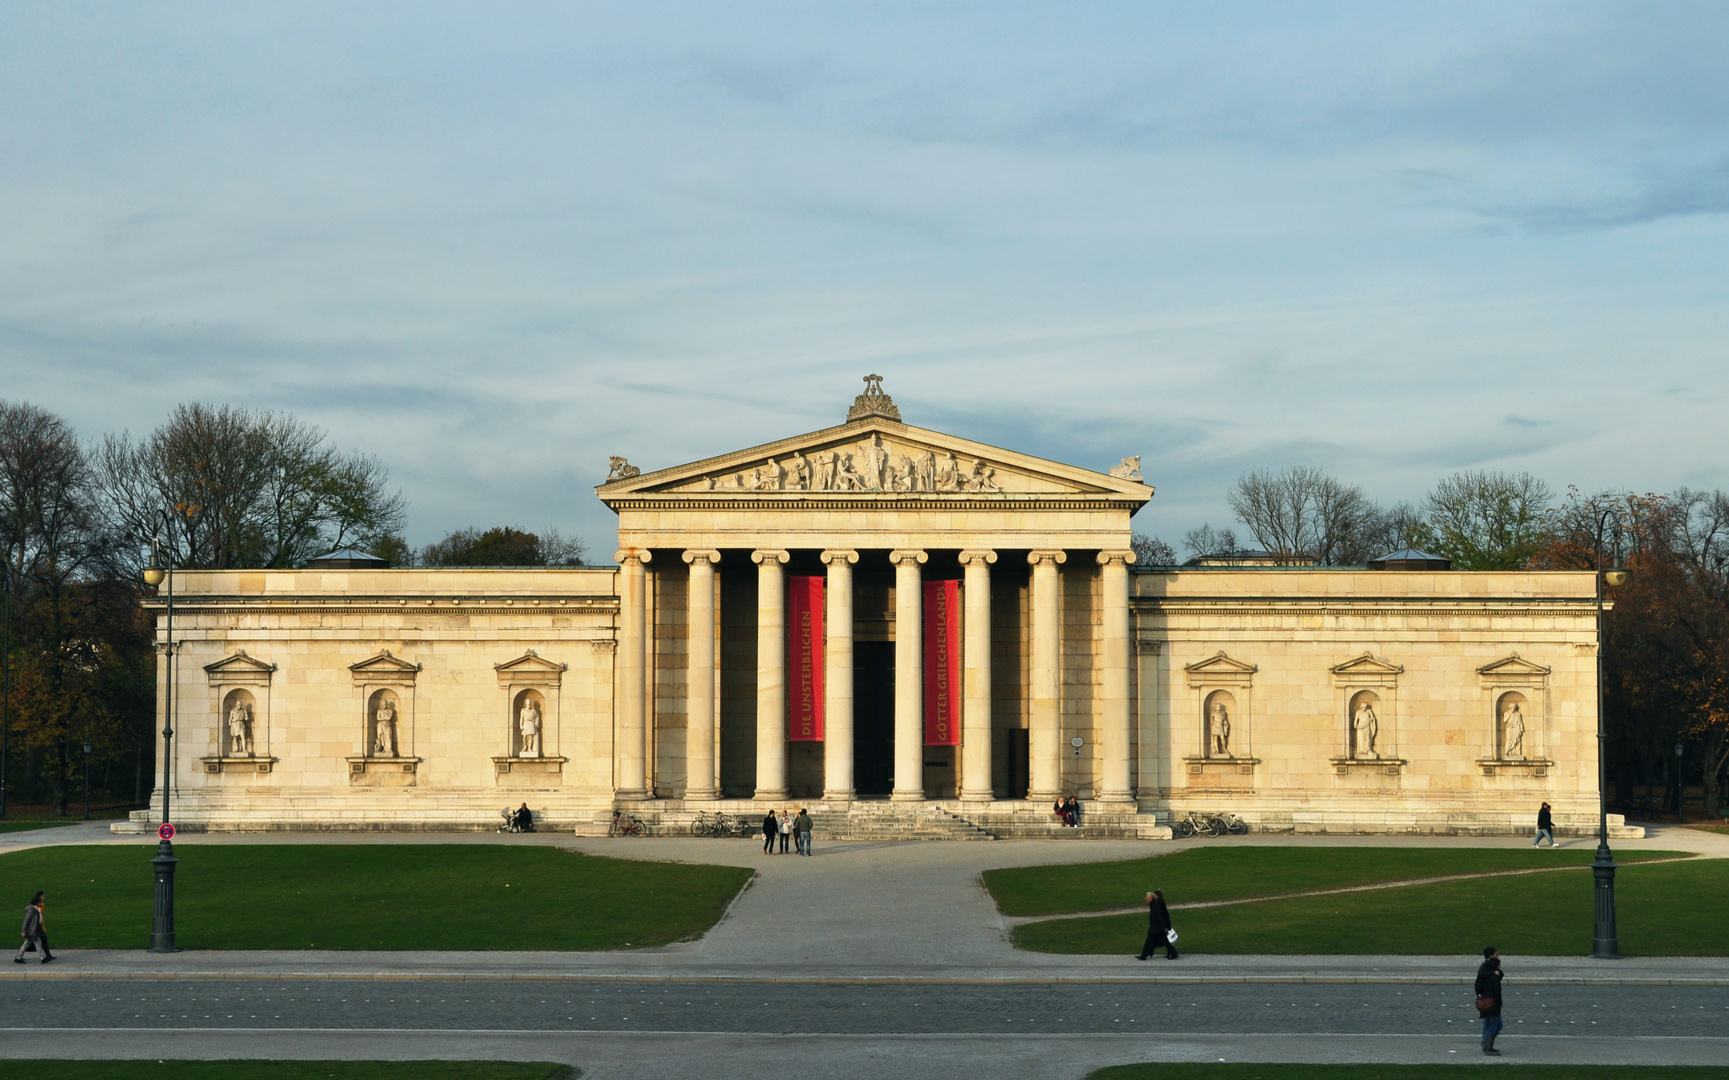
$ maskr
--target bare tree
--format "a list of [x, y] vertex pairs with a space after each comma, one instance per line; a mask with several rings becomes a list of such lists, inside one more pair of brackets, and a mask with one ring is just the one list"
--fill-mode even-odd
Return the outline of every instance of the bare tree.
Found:
[[153, 535], [156, 509], [169, 507], [181, 521], [174, 540], [179, 565], [195, 568], [294, 567], [311, 558], [348, 547], [390, 546], [402, 523], [405, 506], [400, 494], [388, 490], [386, 472], [374, 458], [340, 452], [329, 445], [323, 432], [290, 416], [231, 407], [193, 404], [179, 406], [166, 424], [140, 441], [124, 434], [107, 436], [96, 453], [96, 466], [110, 527], [137, 544]]
[[1439, 481], [1424, 501], [1425, 519], [1419, 534], [1420, 546], [1451, 559], [1456, 568], [1475, 570], [1522, 569], [1546, 542], [1552, 492], [1546, 483], [1528, 473], [1465, 471]]
[[1131, 535], [1131, 547], [1136, 555], [1136, 564], [1142, 566], [1174, 566], [1177, 562], [1176, 550], [1169, 544], [1161, 539], [1137, 532]]
[[1374, 555], [1383, 513], [1360, 487], [1345, 484], [1309, 466], [1292, 466], [1280, 472], [1261, 470], [1243, 475], [1226, 497], [1238, 519], [1275, 560], [1288, 565], [1319, 564], [1328, 566], [1363, 562]]
[[1198, 528], [1188, 531], [1183, 538], [1184, 546], [1191, 558], [1203, 558], [1234, 553], [1240, 550], [1238, 540], [1233, 530], [1229, 529], [1213, 530], [1209, 524], [1204, 524]]

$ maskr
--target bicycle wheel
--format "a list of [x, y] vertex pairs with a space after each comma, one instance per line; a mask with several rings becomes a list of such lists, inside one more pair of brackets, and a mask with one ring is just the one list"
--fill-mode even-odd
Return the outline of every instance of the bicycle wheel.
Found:
[[1195, 827], [1191, 821], [1186, 819], [1173, 822], [1172, 827], [1174, 837], [1179, 838], [1188, 838], [1194, 835]]
[[1248, 833], [1250, 831], [1248, 823], [1239, 818], [1233, 817], [1229, 823], [1229, 831], [1233, 834], [1240, 835]]

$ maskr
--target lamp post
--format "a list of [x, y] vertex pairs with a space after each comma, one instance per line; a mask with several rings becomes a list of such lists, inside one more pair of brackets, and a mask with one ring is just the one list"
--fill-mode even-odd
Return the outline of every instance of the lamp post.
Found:
[[1684, 823], [1684, 801], [1685, 795], [1684, 756], [1685, 748], [1682, 739], [1678, 736], [1674, 748], [1676, 775], [1677, 823]]
[[[1620, 517], [1614, 508], [1608, 508], [1600, 515], [1595, 537], [1594, 579], [1596, 604], [1597, 660], [1596, 714], [1598, 754], [1599, 818], [1599, 843], [1592, 867], [1595, 884], [1595, 911], [1592, 958], [1619, 959], [1614, 894], [1615, 863], [1608, 843], [1606, 817], [1606, 735], [1604, 723], [1603, 626], [1603, 586], [1618, 587], [1626, 583], [1630, 574], [1621, 564], [1619, 549]], [[1617, 522], [1616, 552], [1611, 566], [1605, 570], [1602, 565], [1602, 537], [1606, 521], [1613, 514]]]
[[11, 575], [8, 567], [0, 570], [0, 588], [4, 589], [3, 614], [0, 619], [3, 624], [3, 644], [0, 648], [0, 821], [6, 818], [7, 777], [9, 730], [10, 615], [11, 599]]
[[[176, 952], [173, 907], [174, 874], [177, 861], [173, 852], [170, 802], [173, 758], [172, 750], [175, 673], [174, 666], [175, 654], [172, 630], [174, 595], [172, 575], [172, 518], [166, 509], [157, 512], [157, 531], [151, 542], [151, 563], [143, 574], [144, 581], [151, 586], [161, 586], [166, 579], [166, 693], [163, 734], [162, 827], [156, 856], [152, 861], [155, 874], [155, 901], [149, 951], [163, 953]], [[167, 558], [163, 556], [164, 534], [168, 535]]]
[[84, 813], [83, 818], [87, 821], [91, 819], [90, 781], [90, 757], [92, 749], [92, 743], [88, 738], [83, 741], [84, 765], [83, 787], [84, 791]]

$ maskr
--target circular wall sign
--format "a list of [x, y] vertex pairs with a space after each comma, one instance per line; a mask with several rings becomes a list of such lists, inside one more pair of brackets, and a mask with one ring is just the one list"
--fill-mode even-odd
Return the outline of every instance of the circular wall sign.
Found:
[[159, 827], [158, 834], [161, 839], [166, 841], [172, 840], [176, 833], [176, 829], [174, 825], [170, 823], [164, 823]]
[[1077, 736], [1070, 739], [1071, 746], [1078, 749], [1084, 745], [1084, 741], [1082, 737]]

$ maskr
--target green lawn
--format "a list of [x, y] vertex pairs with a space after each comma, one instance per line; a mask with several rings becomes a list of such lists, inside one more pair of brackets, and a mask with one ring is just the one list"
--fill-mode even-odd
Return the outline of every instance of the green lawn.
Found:
[[[1376, 1065], [1198, 1064], [1152, 1063], [1109, 1067], [1092, 1073], [1086, 1080], [1461, 1080], [1468, 1076], [1477, 1077], [1483, 1065]], [[1496, 1062], [1494, 1076], [1532, 1080], [1723, 1080], [1729, 1070], [1711, 1067], [1527, 1065]]]
[[[1218, 900], [1269, 896], [1283, 893], [1450, 875], [1560, 865], [1585, 865], [1594, 859], [1593, 849], [1271, 847], [1194, 847], [1155, 857], [1127, 861], [1009, 868], [985, 872], [983, 882], [1004, 915], [1032, 916], [1118, 909], [1140, 904], [1146, 891], [1161, 888], [1169, 902]], [[1617, 861], [1630, 862], [1662, 857], [1686, 857], [1678, 852], [1616, 853]]]
[[[1583, 955], [1589, 952], [1594, 906], [1593, 883], [1588, 869], [1547, 874], [1483, 879], [1319, 897], [1252, 902], [1225, 907], [1173, 912], [1182, 951], [1222, 954], [1471, 954], [1491, 943], [1508, 955]], [[1616, 878], [1619, 943], [1623, 953], [1632, 956], [1729, 955], [1729, 906], [1720, 901], [1729, 891], [1729, 860], [1693, 860], [1685, 862], [1622, 868]], [[1022, 925], [1013, 932], [1016, 945], [1032, 951], [1083, 954], [1127, 954], [1137, 952], [1145, 936], [1145, 914], [1066, 918]]]
[[[609, 859], [543, 847], [492, 845], [201, 845], [194, 842], [177, 846], [176, 927], [180, 947], [197, 949], [592, 950], [653, 946], [699, 936], [713, 926], [753, 873], [750, 869]], [[152, 846], [65, 846], [0, 854], [0, 898], [15, 898], [18, 909], [37, 888], [48, 892], [47, 924], [56, 949], [145, 947], [153, 905]]]
[[0, 1060], [0, 1080], [213, 1080], [574, 1080], [579, 1071], [558, 1064], [485, 1061], [427, 1061], [387, 1062], [339, 1061], [135, 1061]]

